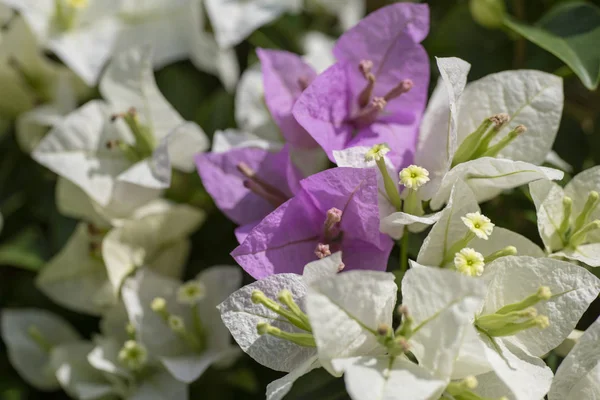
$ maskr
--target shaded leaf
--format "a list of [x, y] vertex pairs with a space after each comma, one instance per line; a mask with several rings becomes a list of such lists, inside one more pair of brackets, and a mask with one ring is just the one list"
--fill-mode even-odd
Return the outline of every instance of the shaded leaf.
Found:
[[529, 26], [507, 16], [504, 21], [506, 26], [523, 36], [530, 41], [550, 52], [567, 64], [590, 91], [596, 89], [600, 80], [600, 54], [597, 50], [597, 44], [600, 39], [600, 8], [590, 3], [576, 2], [571, 2], [558, 5], [552, 9], [534, 26]]

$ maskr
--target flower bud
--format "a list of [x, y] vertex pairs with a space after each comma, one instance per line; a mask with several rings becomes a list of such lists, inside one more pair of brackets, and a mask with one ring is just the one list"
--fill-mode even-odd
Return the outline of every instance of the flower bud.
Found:
[[469, 9], [474, 20], [479, 24], [489, 29], [496, 29], [502, 27], [506, 11], [504, 0], [470, 0], [469, 5]]

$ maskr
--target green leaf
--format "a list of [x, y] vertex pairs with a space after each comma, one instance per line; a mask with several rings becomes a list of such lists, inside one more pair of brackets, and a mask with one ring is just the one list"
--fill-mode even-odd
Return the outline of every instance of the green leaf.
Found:
[[28, 227], [21, 231], [17, 236], [0, 247], [0, 265], [8, 265], [33, 271], [38, 271], [45, 262], [41, 255], [40, 242], [43, 240], [41, 232], [36, 227]]
[[590, 3], [577, 2], [561, 3], [553, 8], [533, 26], [522, 23], [508, 16], [503, 20], [506, 26], [542, 48], [553, 54], [570, 67], [588, 89], [595, 90], [600, 80], [600, 53], [597, 46], [600, 41], [600, 8]]

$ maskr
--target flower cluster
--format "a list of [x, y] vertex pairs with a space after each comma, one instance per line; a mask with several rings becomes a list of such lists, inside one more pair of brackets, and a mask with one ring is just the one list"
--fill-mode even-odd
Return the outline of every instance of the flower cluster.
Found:
[[[188, 399], [188, 387], [209, 368], [229, 368], [243, 352], [265, 367], [288, 374], [266, 386], [266, 399], [282, 400], [297, 380], [317, 367], [342, 380], [351, 399], [472, 400], [499, 399], [580, 399], [600, 395], [600, 322], [595, 322], [579, 340], [555, 373], [542, 360], [571, 336], [583, 314], [600, 293], [600, 280], [588, 270], [600, 265], [600, 166], [587, 169], [561, 187], [562, 170], [541, 166], [550, 155], [563, 108], [562, 78], [532, 69], [499, 72], [466, 84], [471, 64], [458, 58], [436, 58], [439, 80], [429, 100], [429, 57], [421, 43], [429, 32], [429, 8], [424, 4], [398, 3], [381, 8], [362, 19], [363, 1], [348, 1], [341, 11], [335, 1], [319, 0], [305, 7], [320, 7], [336, 15], [346, 30], [336, 42], [320, 36], [306, 36], [306, 55], [258, 47], [258, 63], [240, 76], [234, 46], [281, 14], [305, 9], [300, 0], [155, 0], [0, 0], [1, 6], [18, 12], [7, 23], [0, 47], [9, 97], [0, 103], [0, 114], [16, 121], [18, 142], [31, 157], [57, 175], [56, 203], [60, 213], [79, 221], [70, 239], [36, 276], [36, 287], [58, 306], [100, 318], [100, 333], [84, 339], [68, 321], [43, 309], [17, 308], [2, 310], [1, 333], [12, 365], [27, 382], [43, 391], [61, 388], [74, 399]], [[225, 87], [236, 90], [236, 129], [215, 132], [212, 142], [199, 125], [184, 118], [158, 89], [153, 70], [186, 57], [204, 71], [218, 75]], [[206, 195], [236, 226], [237, 247], [229, 253], [240, 266], [209, 266], [193, 277], [185, 269], [193, 235], [213, 208]], [[528, 184], [543, 247], [482, 214], [479, 204]], [[410, 239], [426, 237], [409, 261]], [[400, 269], [390, 263], [396, 242], [400, 248]], [[255, 281], [242, 287], [242, 269]], [[196, 169], [203, 185], [192, 185]], [[56, 54], [56, 61], [45, 58], [43, 50]]]

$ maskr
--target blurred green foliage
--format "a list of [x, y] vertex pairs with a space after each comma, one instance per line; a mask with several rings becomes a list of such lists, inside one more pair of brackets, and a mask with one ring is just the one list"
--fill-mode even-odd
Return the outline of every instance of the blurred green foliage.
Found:
[[[577, 12], [556, 13], [561, 10], [573, 10], [574, 5], [565, 0], [505, 0], [508, 26], [490, 30], [474, 21], [467, 0], [431, 0], [431, 33], [424, 43], [431, 57], [452, 56], [463, 58], [472, 64], [469, 80], [507, 69], [533, 68], [564, 76], [565, 108], [554, 150], [573, 167], [573, 174], [600, 162], [600, 93], [586, 89], [597, 84], [600, 70], [600, 53], [598, 49], [599, 22]], [[88, 338], [98, 329], [98, 319], [60, 309], [35, 289], [33, 282], [37, 270], [60, 250], [75, 226], [75, 221], [61, 216], [54, 205], [55, 177], [20, 151], [13, 134], [0, 137], [0, 211], [5, 219], [0, 238], [0, 307], [36, 307], [47, 308], [65, 317]], [[226, 91], [215, 77], [199, 72], [188, 62], [180, 62], [156, 72], [159, 86], [167, 98], [185, 118], [199, 123], [210, 136], [217, 130], [236, 126], [233, 114], [234, 94]], [[263, 368], [245, 356], [228, 372], [210, 370], [191, 387], [191, 399], [264, 399], [264, 386], [282, 374]], [[306, 14], [286, 16], [254, 33], [236, 48], [242, 70], [256, 62], [255, 48], [259, 46], [300, 52], [300, 34], [309, 30], [319, 30], [336, 37], [341, 33], [333, 18], [327, 15]], [[191, 277], [203, 268], [218, 263], [232, 263], [229, 253], [236, 245], [233, 223], [213, 209], [206, 222], [192, 238], [194, 244], [186, 276]], [[525, 235], [539, 243], [533, 208], [526, 189], [518, 189], [483, 205], [484, 213], [500, 225]], [[39, 392], [25, 384], [8, 363], [5, 349], [0, 342], [0, 400], [65, 399], [65, 394]], [[289, 399], [315, 399], [340, 399], [347, 398], [341, 380], [329, 379], [324, 371], [314, 371], [297, 383]], [[552, 36], [566, 36], [565, 45], [573, 48], [576, 54], [567, 54], [552, 44]], [[594, 304], [582, 321], [580, 328], [585, 328], [600, 312], [600, 304]], [[568, 37], [577, 29], [582, 29], [582, 20], [586, 24], [587, 40], [571, 41]], [[391, 2], [387, 0], [368, 0], [368, 10], [372, 11]], [[415, 256], [422, 238], [415, 236], [411, 238], [411, 256]], [[432, 88], [438, 78], [432, 62]], [[573, 56], [581, 58], [582, 68], [577, 68]], [[584, 7], [600, 6], [599, 1], [592, 1]], [[399, 257], [395, 249], [390, 264]], [[514, 32], [527, 36], [533, 43]]]

